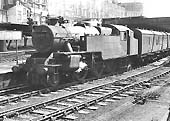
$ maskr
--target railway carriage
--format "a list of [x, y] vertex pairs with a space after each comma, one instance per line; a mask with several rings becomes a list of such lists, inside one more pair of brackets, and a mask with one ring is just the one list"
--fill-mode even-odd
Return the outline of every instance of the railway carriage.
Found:
[[138, 53], [139, 55], [143, 55], [149, 53], [153, 52], [152, 51], [154, 40], [154, 36], [152, 31], [139, 29], [135, 29], [135, 35], [134, 35], [137, 40], [138, 38], [138, 44], [139, 42], [138, 46], [139, 50], [138, 48]]
[[[66, 83], [64, 80], [70, 81], [71, 79], [76, 80], [82, 82], [87, 78], [94, 76], [100, 78], [104, 74], [113, 74], [123, 72], [132, 68], [132, 67], [140, 65], [147, 61], [149, 56], [149, 61], [152, 61], [158, 59], [160, 53], [159, 51], [165, 50], [168, 44], [170, 45], [168, 33], [166, 35], [161, 32], [157, 32], [153, 31], [137, 29], [136, 30], [132, 30], [125, 26], [119, 25], [106, 24], [101, 26], [86, 26], [82, 24], [78, 24], [72, 27], [54, 26], [42, 25], [33, 27], [33, 45], [37, 51], [33, 53], [31, 57], [27, 59], [26, 64], [20, 65], [20, 67], [15, 70], [14, 74], [23, 73], [24, 71], [27, 80], [31, 85], [57, 86], [61, 83]], [[20, 78], [16, 80], [21, 80]]]
[[153, 48], [152, 52], [160, 51], [162, 48], [161, 49], [162, 45], [162, 32], [153, 31], [154, 39]]
[[167, 47], [169, 50], [170, 46], [170, 33], [166, 32], [168, 42], [167, 40]]
[[168, 41], [169, 41], [167, 37], [165, 32], [161, 32], [153, 31], [154, 36], [154, 40], [152, 52], [156, 54], [155, 55], [154, 58], [157, 59], [159, 59], [163, 57], [167, 56], [168, 52]]
[[141, 64], [146, 64], [153, 61], [153, 59], [156, 55], [153, 52], [153, 48], [155, 45], [154, 46], [155, 42], [155, 39], [153, 31], [140, 29], [135, 29], [134, 31], [135, 35], [134, 33], [135, 38], [138, 40], [138, 54], [140, 59], [138, 60], [141, 60], [140, 64], [143, 63]]
[[146, 63], [151, 62], [157, 59], [164, 57], [168, 55], [168, 41], [169, 41], [167, 33], [163, 32], [159, 32], [151, 30], [136, 29], [134, 30], [135, 34], [135, 38], [138, 39], [139, 44], [138, 45], [138, 55], [140, 55], [142, 59], [142, 61]]
[[167, 49], [168, 47], [168, 37], [166, 33], [164, 32], [162, 32], [162, 49], [163, 51]]

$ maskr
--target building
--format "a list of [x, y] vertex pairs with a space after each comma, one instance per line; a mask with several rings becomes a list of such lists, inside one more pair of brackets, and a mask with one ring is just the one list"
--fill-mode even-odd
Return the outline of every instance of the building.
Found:
[[107, 0], [103, 2], [101, 8], [102, 14], [101, 18], [110, 18], [121, 17], [125, 17], [125, 8], [120, 5], [117, 1], [113, 0]]
[[142, 16], [143, 14], [143, 4], [140, 2], [131, 2], [127, 3], [121, 3], [121, 4], [125, 9], [125, 17], [138, 16]]
[[34, 21], [38, 24], [40, 24], [44, 22], [45, 22], [45, 20], [48, 14], [48, 0], [21, 0], [23, 4], [29, 7], [31, 11], [30, 12], [30, 16], [33, 20]]
[[[118, 0], [72, 0], [49, 0], [48, 3], [49, 8], [48, 8], [50, 17], [51, 16], [55, 16], [55, 17], [59, 16], [63, 16], [65, 18], [69, 18], [73, 19], [80, 18], [106, 18], [123, 17], [128, 17], [137, 16], [141, 16], [141, 15], [143, 11], [143, 4], [138, 2], [139, 3], [133, 2], [128, 4], [120, 3], [119, 4]], [[134, 6], [137, 5], [136, 7]], [[139, 6], [139, 10], [138, 8]], [[130, 9], [131, 8], [133, 9]]]
[[[72, 1], [68, 0], [49, 0], [48, 4], [49, 8], [48, 8], [50, 16], [62, 16], [65, 18], [95, 18], [112, 17], [123, 17], [124, 15], [125, 8], [124, 8], [118, 4], [116, 0], [76, 0]], [[113, 11], [115, 12], [112, 12]]]
[[44, 22], [46, 17], [47, 17], [48, 13], [47, 5], [48, 1], [46, 0], [0, 0], [2, 5], [3, 10], [6, 11], [6, 22], [8, 22], [18, 24], [26, 24], [28, 20], [26, 19], [28, 18], [32, 18], [35, 23], [40, 24]]
[[5, 1], [4, 0], [0, 0], [0, 23], [8, 22], [7, 21], [7, 10], [4, 9], [4, 3]]
[[35, 23], [40, 24], [44, 23], [48, 15], [56, 17], [61, 16], [62, 16], [67, 19], [72, 19], [93, 18], [105, 18], [124, 17], [141, 16], [143, 13], [143, 4], [139, 2], [121, 3], [118, 2], [118, 0], [0, 0], [0, 23], [7, 22], [19, 24], [26, 24], [27, 20], [27, 18], [32, 18]]
[[17, 4], [7, 10], [7, 12], [8, 22], [18, 24], [27, 24], [28, 13], [30, 12], [30, 9], [22, 4], [18, 1], [15, 3]]

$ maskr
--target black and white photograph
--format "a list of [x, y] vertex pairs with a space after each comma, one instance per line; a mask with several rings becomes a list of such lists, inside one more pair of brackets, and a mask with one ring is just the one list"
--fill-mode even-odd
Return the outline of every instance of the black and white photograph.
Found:
[[170, 121], [170, 6], [170, 0], [0, 0], [0, 121]]

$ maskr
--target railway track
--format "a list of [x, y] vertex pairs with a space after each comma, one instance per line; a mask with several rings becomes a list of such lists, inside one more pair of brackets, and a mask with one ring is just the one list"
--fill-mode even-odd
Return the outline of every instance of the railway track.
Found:
[[21, 91], [26, 89], [29, 88], [28, 86], [21, 84], [20, 85], [12, 87], [7, 88], [0, 90], [0, 96], [4, 96], [4, 95], [12, 93], [17, 91]]
[[[8, 88], [0, 91], [0, 105], [4, 105], [9, 104], [13, 102], [17, 102], [22, 100], [36, 96], [40, 96], [40, 97], [44, 94], [50, 93], [50, 90], [54, 90], [54, 89], [53, 89], [49, 87], [50, 88], [36, 89], [38, 90], [33, 89], [29, 89], [30, 87], [22, 85], [19, 86], [11, 88]], [[162, 66], [157, 66], [159, 67], [154, 67], [150, 68], [146, 67], [142, 67], [143, 72], [142, 70], [140, 73], [141, 74], [146, 73], [160, 68]], [[139, 73], [135, 74], [131, 75], [131, 78], [137, 76], [135, 75], [139, 75]], [[67, 87], [67, 85], [62, 86], [59, 88], [58, 89], [62, 88]], [[79, 90], [78, 88], [74, 88], [75, 91]], [[70, 90], [72, 89], [65, 88], [65, 90]], [[127, 76], [126, 78], [128, 78]], [[71, 83], [70, 85], [72, 85]], [[56, 90], [57, 90], [56, 88], [55, 91]]]
[[[122, 79], [109, 77], [110, 78], [100, 79], [102, 80], [106, 80], [108, 81], [103, 84], [102, 84], [94, 86], [94, 85], [89, 88], [87, 88], [81, 89], [75, 86], [61, 90], [54, 92], [48, 92], [47, 94], [43, 94], [39, 91], [35, 91], [35, 95], [31, 93], [26, 96], [16, 98], [19, 103], [29, 103], [25, 106], [15, 107], [19, 104], [18, 103], [12, 108], [8, 108], [12, 106], [11, 105], [7, 105], [5, 109], [1, 108], [0, 117], [3, 120], [19, 120], [17, 121], [23, 120], [27, 120], [40, 121], [57, 119], [62, 118], [75, 118], [73, 117], [69, 117], [69, 114], [79, 111], [77, 112], [82, 113], [87, 113], [84, 109], [90, 110], [94, 110], [98, 107], [93, 106], [97, 104], [100, 105], [105, 105], [109, 102], [113, 102], [118, 99], [122, 97], [132, 95], [136, 92], [145, 88], [146, 88], [146, 86], [151, 84], [154, 79], [164, 76], [170, 72], [170, 68], [157, 66], [159, 67], [152, 67], [154, 66], [146, 68], [145, 66], [143, 69], [144, 71], [132, 74], [129, 76], [122, 77], [120, 78]], [[58, 96], [59, 91], [61, 92], [63, 91], [67, 91], [67, 94], [62, 95]], [[6, 105], [8, 103], [1, 103], [2, 105]], [[146, 77], [143, 80], [142, 77]], [[41, 100], [42, 101], [37, 101], [37, 100]], [[149, 70], [147, 69], [150, 68]]]

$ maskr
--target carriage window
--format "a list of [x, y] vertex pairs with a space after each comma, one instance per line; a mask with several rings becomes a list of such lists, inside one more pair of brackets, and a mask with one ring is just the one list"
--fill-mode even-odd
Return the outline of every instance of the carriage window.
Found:
[[149, 42], [149, 46], [151, 43], [151, 41], [150, 43], [151, 39], [152, 38], [148, 37]]
[[125, 42], [127, 38], [127, 33], [125, 31], [124, 33], [124, 38]]
[[125, 32], [121, 32], [120, 35], [121, 41], [126, 41], [127, 39], [127, 33]]
[[158, 35], [158, 38], [156, 40], [156, 46], [157, 44], [158, 46], [159, 42], [160, 37]]

